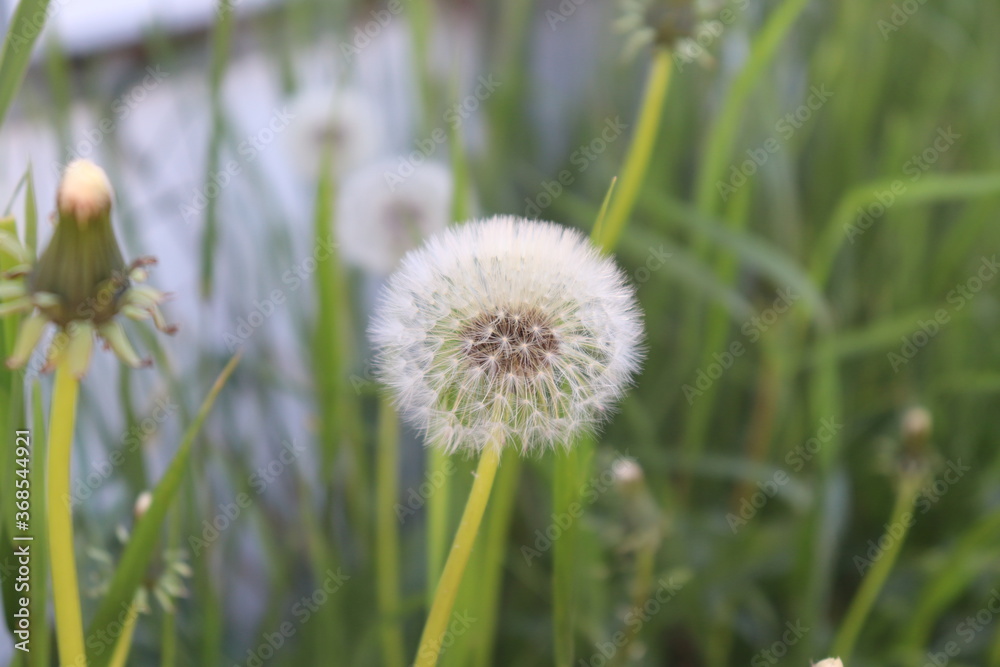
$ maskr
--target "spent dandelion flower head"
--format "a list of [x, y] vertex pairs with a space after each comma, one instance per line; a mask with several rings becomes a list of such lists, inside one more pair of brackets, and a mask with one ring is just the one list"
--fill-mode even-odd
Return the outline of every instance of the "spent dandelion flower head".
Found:
[[81, 377], [88, 366], [95, 334], [128, 365], [138, 367], [146, 364], [134, 350], [116, 316], [121, 315], [137, 320], [151, 319], [157, 328], [171, 334], [176, 328], [167, 324], [159, 308], [166, 297], [159, 291], [141, 284], [147, 278], [147, 268], [156, 261], [144, 256], [127, 265], [111, 224], [112, 188], [103, 170], [88, 160], [76, 160], [67, 166], [58, 189], [54, 231], [47, 247], [33, 265], [27, 262], [28, 254], [12, 231], [0, 231], [3, 247], [16, 249], [25, 263], [6, 272], [0, 282], [0, 316], [12, 313], [27, 313], [7, 365], [17, 369], [25, 364], [50, 323], [55, 324], [60, 332], [49, 347], [46, 369], [52, 368], [66, 356], [74, 374]]
[[719, 21], [704, 18], [720, 11], [722, 3], [717, 0], [621, 0], [622, 13], [616, 27], [627, 36], [622, 57], [629, 59], [646, 46], [669, 48], [682, 55], [693, 57], [702, 52], [695, 40], [695, 36], [707, 28], [714, 34], [722, 28]]
[[451, 450], [479, 451], [503, 444], [530, 450], [557, 446], [570, 447], [577, 436], [593, 430], [609, 415], [639, 369], [642, 356], [643, 325], [633, 289], [618, 266], [578, 232], [553, 223], [529, 221], [510, 215], [448, 228], [408, 254], [385, 288], [370, 327], [379, 377], [391, 390], [405, 418], [424, 433], [429, 444]]
[[813, 667], [843, 667], [843, 661], [839, 658], [828, 658], [816, 663], [813, 663]]
[[396, 175], [396, 162], [387, 160], [375, 163], [352, 174], [345, 179], [339, 194], [335, 222], [337, 239], [345, 260], [373, 274], [386, 275], [393, 270], [405, 254], [431, 235], [445, 228], [450, 223], [453, 185], [453, 178], [449, 169], [437, 163], [424, 163], [405, 178]]
[[291, 101], [292, 124], [289, 134], [289, 149], [295, 169], [302, 175], [312, 178], [318, 174], [323, 156], [329, 151], [332, 156], [335, 173], [342, 175], [369, 162], [379, 154], [383, 145], [383, 128], [382, 115], [374, 101], [361, 91], [347, 88], [341, 89], [326, 88], [304, 91]]

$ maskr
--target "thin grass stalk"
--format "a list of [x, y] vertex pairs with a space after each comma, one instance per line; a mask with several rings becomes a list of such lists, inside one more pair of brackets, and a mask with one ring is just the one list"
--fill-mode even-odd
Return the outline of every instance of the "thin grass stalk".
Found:
[[399, 423], [393, 407], [387, 398], [380, 402], [378, 430], [377, 461], [377, 516], [376, 543], [378, 575], [377, 582], [383, 656], [385, 667], [404, 667], [405, 660], [401, 613], [401, 583], [399, 553], [399, 524], [395, 511], [398, 495], [399, 461]]
[[614, 249], [631, 215], [647, 172], [661, 122], [663, 109], [668, 92], [674, 65], [670, 50], [661, 48], [655, 51], [652, 63], [648, 74], [644, 96], [640, 109], [636, 131], [629, 146], [622, 171], [617, 194], [612, 200], [605, 219], [600, 229], [600, 235], [593, 240], [610, 252]]
[[923, 475], [904, 473], [899, 483], [894, 507], [889, 526], [900, 526], [902, 533], [882, 553], [872, 566], [853, 599], [834, 639], [832, 653], [849, 664], [859, 635], [877, 598], [894, 566], [912, 522], [914, 505], [920, 493]]

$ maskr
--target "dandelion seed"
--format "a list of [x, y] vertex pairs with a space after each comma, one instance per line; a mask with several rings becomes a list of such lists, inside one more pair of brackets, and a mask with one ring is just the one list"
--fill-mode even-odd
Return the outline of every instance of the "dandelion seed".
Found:
[[576, 231], [550, 223], [532, 222], [507, 215], [443, 231], [407, 256], [385, 289], [371, 327], [381, 379], [392, 389], [404, 417], [426, 434], [429, 443], [450, 450], [482, 451], [492, 443], [505, 442], [525, 450], [570, 445], [577, 436], [597, 428], [632, 381], [641, 361], [642, 324], [633, 290], [618, 267]]
[[383, 276], [392, 271], [407, 252], [417, 246], [427, 237], [445, 228], [450, 221], [453, 181], [450, 171], [441, 165], [427, 162], [401, 182], [388, 182], [384, 175], [395, 171], [395, 162], [386, 161], [373, 164], [353, 174], [345, 180], [338, 203], [336, 217], [336, 233], [345, 260], [373, 274]]

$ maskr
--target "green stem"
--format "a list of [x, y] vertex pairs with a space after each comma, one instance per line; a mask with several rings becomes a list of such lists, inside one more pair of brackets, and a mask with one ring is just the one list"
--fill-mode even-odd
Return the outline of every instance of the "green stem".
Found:
[[377, 565], [379, 574], [377, 580], [384, 663], [388, 667], [402, 667], [405, 663], [403, 636], [401, 623], [399, 543], [398, 523], [394, 508], [397, 501], [399, 458], [399, 426], [395, 412], [388, 400], [383, 400], [380, 407], [378, 432], [377, 469]]
[[638, 120], [638, 124], [627, 153], [621, 175], [617, 196], [613, 199], [596, 241], [598, 245], [610, 250], [615, 247], [631, 214], [645, 177], [656, 140], [673, 68], [671, 53], [668, 49], [657, 49], [648, 76], [645, 93]]
[[922, 476], [914, 474], [905, 474], [900, 482], [890, 524], [891, 528], [900, 527], [900, 533], [880, 555], [873, 565], [853, 599], [833, 643], [833, 654], [839, 656], [845, 663], [849, 663], [857, 639], [870, 611], [893, 567], [913, 520], [913, 506], [919, 494]]
[[68, 356], [57, 367], [51, 408], [48, 453], [48, 491], [46, 500], [49, 517], [49, 533], [57, 640], [61, 665], [86, 665], [84, 637], [74, 552], [72, 513], [70, 499], [70, 467], [79, 383], [68, 367]]
[[579, 515], [578, 491], [581, 474], [579, 452], [574, 446], [563, 455], [556, 456], [554, 462], [553, 497], [553, 511], [555, 517], [568, 517], [569, 525], [553, 544], [553, 622], [555, 663], [557, 667], [571, 667], [574, 657], [575, 640], [574, 629], [574, 588], [576, 527], [574, 517]]
[[436, 592], [422, 635], [415, 662], [415, 667], [433, 667], [437, 664], [443, 638], [460, 584], [487, 505], [499, 463], [503, 442], [493, 442], [483, 451], [477, 469], [476, 476]]
[[116, 644], [111, 658], [108, 667], [126, 667], [128, 657], [132, 645], [135, 628], [138, 618], [139, 612], [134, 601], [129, 607], [122, 628], [121, 634]]

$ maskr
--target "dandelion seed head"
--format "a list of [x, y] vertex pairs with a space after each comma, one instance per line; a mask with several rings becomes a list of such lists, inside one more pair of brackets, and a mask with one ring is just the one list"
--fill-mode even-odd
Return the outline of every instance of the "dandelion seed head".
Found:
[[380, 161], [356, 172], [347, 178], [343, 184], [338, 202], [335, 222], [337, 238], [345, 260], [370, 273], [382, 276], [389, 274], [407, 252], [417, 246], [430, 235], [445, 228], [450, 221], [453, 181], [451, 173], [446, 167], [433, 163], [426, 163], [401, 180], [396, 177], [397, 161]]
[[580, 434], [593, 431], [612, 411], [640, 367], [643, 329], [634, 291], [619, 268], [578, 232], [552, 223], [527, 221], [509, 215], [447, 229], [407, 255], [385, 288], [370, 328], [380, 378], [392, 391], [404, 417], [425, 433], [428, 443], [452, 451], [460, 449], [479, 451], [500, 442], [529, 451], [558, 446], [569, 447]]
[[364, 93], [352, 89], [332, 90], [305, 91], [291, 102], [292, 120], [290, 136], [291, 157], [298, 171], [305, 176], [312, 178], [317, 175], [325, 151], [331, 151], [334, 170], [337, 174], [343, 175], [368, 163], [379, 154], [383, 145], [383, 120], [375, 103]]
[[111, 185], [104, 171], [90, 160], [78, 159], [69, 163], [64, 172], [57, 194], [57, 207], [61, 216], [75, 220], [81, 226], [85, 226], [108, 212], [111, 208], [113, 193]]

